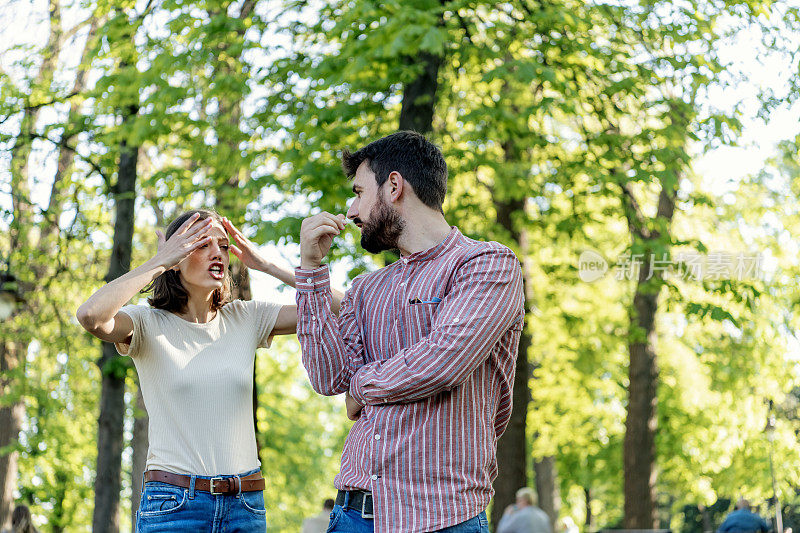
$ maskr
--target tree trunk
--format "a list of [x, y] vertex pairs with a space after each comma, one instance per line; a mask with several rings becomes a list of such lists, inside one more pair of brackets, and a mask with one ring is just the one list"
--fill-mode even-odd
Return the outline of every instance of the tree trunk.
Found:
[[654, 271], [651, 256], [660, 240], [667, 240], [659, 232], [648, 228], [664, 227], [668, 231], [674, 214], [676, 185], [662, 181], [655, 222], [646, 224], [630, 191], [626, 189], [623, 199], [633, 239], [644, 243], [645, 257], [639, 275], [630, 315], [629, 350], [630, 361], [629, 370], [628, 407], [623, 448], [624, 488], [624, 528], [629, 529], [653, 529], [657, 527], [656, 502], [656, 449], [655, 440], [657, 428], [657, 395], [658, 373], [655, 345], [657, 338], [655, 320], [663, 275], [661, 271]]
[[713, 531], [712, 522], [708, 507], [704, 505], [700, 505], [699, 510], [701, 514], [702, 529], [703, 533], [709, 533]]
[[[520, 339], [514, 384], [512, 414], [506, 431], [499, 441], [497, 450], [498, 476], [494, 483], [495, 493], [492, 511], [492, 523], [497, 524], [507, 506], [514, 503], [516, 491], [520, 488], [528, 485], [527, 414], [530, 397], [529, 381], [531, 374], [531, 365], [529, 359], [529, 350], [532, 344], [532, 339], [526, 325]], [[517, 215], [525, 213], [526, 197], [505, 200], [494, 200], [498, 225], [506, 230], [513, 241], [517, 244], [523, 255], [523, 276], [525, 295], [526, 323], [528, 314], [533, 305], [532, 284], [526, 260], [528, 244], [525, 231], [519, 228], [514, 221]], [[540, 508], [546, 512], [553, 527], [558, 517], [560, 501], [554, 457], [547, 455], [534, 463], [536, 486]], [[504, 142], [504, 153], [508, 161], [518, 161], [518, 151], [512, 140]]]
[[591, 506], [592, 498], [591, 488], [587, 487], [584, 487], [584, 496], [586, 512], [585, 517], [584, 527], [584, 531], [588, 533], [594, 529], [594, 517], [592, 514]]
[[[491, 515], [493, 525], [497, 525], [507, 506], [514, 503], [516, 491], [528, 485], [528, 460], [526, 430], [527, 409], [530, 397], [529, 383], [530, 371], [528, 353], [532, 340], [525, 326], [520, 339], [518, 351], [512, 397], [513, 405], [510, 421], [503, 435], [498, 441], [497, 448], [498, 475], [494, 483], [495, 494]], [[496, 214], [498, 225], [506, 230], [513, 241], [522, 245], [525, 239], [523, 232], [514, 224], [514, 214], [524, 210], [525, 199], [515, 199], [507, 201], [495, 201]], [[523, 279], [525, 295], [525, 307], [527, 312], [530, 302], [530, 284], [527, 269], [523, 267]]]
[[140, 502], [142, 487], [142, 476], [145, 469], [148, 452], [149, 443], [148, 430], [149, 418], [144, 403], [141, 389], [137, 387], [136, 403], [132, 437], [132, 451], [131, 484], [132, 488], [131, 497], [131, 515], [132, 523], [135, 528], [136, 519], [136, 515]]
[[[111, 343], [102, 342], [102, 355], [98, 363], [102, 376], [102, 384], [98, 425], [98, 453], [95, 486], [95, 506], [93, 516], [93, 533], [116, 533], [119, 529], [119, 503], [121, 483], [121, 458], [124, 445], [123, 427], [125, 410], [124, 393], [125, 378], [127, 366]], [[134, 217], [136, 170], [138, 155], [138, 146], [128, 146], [124, 140], [120, 147], [118, 180], [114, 190], [116, 211], [113, 244], [106, 282], [110, 282], [130, 270]], [[122, 128], [138, 113], [138, 108], [132, 106], [127, 109], [123, 119]]]
[[504, 433], [497, 443], [497, 461], [498, 475], [493, 484], [495, 492], [491, 514], [492, 523], [496, 527], [507, 506], [514, 503], [517, 490], [528, 485], [528, 460], [526, 430], [527, 411], [530, 394], [528, 379], [530, 375], [528, 359], [528, 353], [531, 343], [531, 337], [524, 329], [520, 339], [513, 388], [513, 406], [510, 420]]
[[414, 63], [423, 63], [423, 70], [419, 77], [404, 86], [402, 105], [399, 120], [399, 130], [410, 130], [425, 134], [431, 132], [438, 85], [438, 75], [442, 60], [440, 56], [434, 55], [428, 52], [422, 52], [412, 59]]
[[[24, 405], [21, 401], [16, 401], [0, 408], [0, 448], [11, 448], [10, 451], [0, 454], [0, 491], [2, 491], [0, 501], [0, 531], [11, 527], [11, 515], [13, 508], [13, 495], [17, 482], [17, 471], [19, 451], [13, 448], [17, 443], [23, 417]], [[0, 395], [7, 397], [11, 396], [11, 381], [9, 377], [18, 367], [20, 360], [19, 345], [10, 340], [2, 339], [0, 343]]]
[[654, 345], [656, 338], [654, 323], [658, 295], [643, 291], [641, 287], [644, 282], [641, 277], [646, 275], [647, 268], [643, 268], [640, 275], [640, 280], [634, 299], [633, 307], [634, 314], [631, 318], [631, 329], [645, 331], [645, 341], [629, 342], [630, 351], [628, 409], [624, 443], [625, 529], [654, 529], [656, 524], [655, 491], [656, 474], [655, 469], [655, 437], [657, 425], [656, 414], [656, 396], [658, 373]]
[[550, 520], [552, 530], [555, 531], [555, 527], [560, 510], [560, 492], [557, 485], [557, 470], [554, 456], [546, 456], [534, 462], [534, 467], [538, 500], [538, 506], [547, 513]]

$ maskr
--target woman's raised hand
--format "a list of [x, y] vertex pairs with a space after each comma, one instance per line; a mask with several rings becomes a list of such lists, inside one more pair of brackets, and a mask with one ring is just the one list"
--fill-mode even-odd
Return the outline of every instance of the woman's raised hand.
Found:
[[209, 218], [198, 222], [199, 215], [195, 213], [181, 225], [179, 229], [167, 240], [161, 231], [157, 231], [158, 239], [158, 249], [155, 258], [159, 264], [168, 270], [174, 267], [198, 248], [210, 242], [211, 238], [209, 234], [213, 219]]
[[243, 234], [224, 216], [222, 222], [225, 229], [233, 238], [236, 244], [231, 244], [230, 250], [243, 264], [249, 268], [262, 271], [266, 271], [267, 263], [260, 255], [255, 244], [251, 241]]

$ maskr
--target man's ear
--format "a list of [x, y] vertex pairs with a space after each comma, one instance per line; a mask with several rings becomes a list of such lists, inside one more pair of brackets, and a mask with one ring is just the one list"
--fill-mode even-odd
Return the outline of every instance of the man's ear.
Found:
[[402, 196], [405, 184], [405, 180], [400, 173], [396, 171], [392, 171], [389, 175], [386, 182], [389, 195], [389, 199], [392, 203], [398, 201]]

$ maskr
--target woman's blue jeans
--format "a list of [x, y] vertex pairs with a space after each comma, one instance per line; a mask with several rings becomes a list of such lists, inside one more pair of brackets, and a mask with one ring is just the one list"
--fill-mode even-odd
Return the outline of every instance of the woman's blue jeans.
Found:
[[[212, 495], [210, 492], [194, 490], [194, 478], [210, 479], [211, 476], [194, 476], [190, 488], [183, 488], [160, 482], [146, 482], [143, 486], [142, 496], [136, 520], [136, 533], [152, 533], [184, 531], [189, 532], [266, 533], [266, 512], [262, 491], [244, 492], [232, 495]], [[260, 471], [254, 470], [240, 474], [242, 477]]]

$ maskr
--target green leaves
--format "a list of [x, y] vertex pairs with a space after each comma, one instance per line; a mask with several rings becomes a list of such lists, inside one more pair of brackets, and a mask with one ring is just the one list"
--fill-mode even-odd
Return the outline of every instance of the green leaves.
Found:
[[[790, 333], [797, 328], [797, 265], [791, 238], [800, 231], [796, 198], [800, 186], [797, 142], [787, 142], [765, 170], [742, 184], [724, 201], [692, 170], [698, 154], [736, 142], [742, 130], [741, 108], [723, 109], [707, 95], [741, 83], [720, 53], [731, 27], [769, 24], [767, 13], [796, 25], [796, 11], [767, 2], [653, 2], [612, 5], [563, 0], [543, 4], [416, 0], [404, 2], [255, 3], [253, 11], [240, 11], [247, 3], [163, 1], [151, 4], [96, 2], [90, 5], [100, 25], [90, 44], [90, 84], [76, 96], [52, 81], [0, 76], [0, 119], [3, 123], [0, 140], [9, 152], [32, 145], [17, 129], [74, 147], [77, 161], [62, 173], [64, 212], [53, 223], [57, 234], [44, 237], [46, 255], [24, 245], [14, 250], [13, 262], [47, 270], [22, 270], [22, 283], [43, 283], [27, 316], [1, 331], [40, 343], [28, 367], [27, 388], [14, 386], [13, 397], [27, 401], [22, 463], [23, 495], [41, 509], [66, 502], [52, 522], [68, 528], [87, 523], [91, 496], [92, 435], [74, 429], [93, 426], [99, 375], [92, 362], [98, 347], [71, 322], [71, 312], [102, 277], [111, 234], [109, 204], [121, 142], [140, 147], [136, 264], [154, 247], [150, 231], [187, 207], [214, 206], [249, 230], [257, 242], [297, 243], [300, 219], [317, 209], [343, 213], [352, 194], [340, 167], [341, 152], [397, 130], [404, 89], [423, 72], [422, 54], [441, 56], [431, 138], [443, 148], [450, 175], [446, 217], [472, 238], [498, 240], [512, 247], [526, 266], [532, 370], [528, 428], [532, 458], [556, 454], [565, 515], [584, 517], [584, 488], [591, 492], [598, 527], [619, 522], [622, 508], [622, 446], [628, 387], [628, 340], [648, 340], [630, 324], [636, 278], [620, 276], [613, 268], [633, 253], [680, 261], [680, 254], [768, 250], [779, 267], [771, 279], [652, 279], [639, 290], [662, 298], [655, 322], [659, 363], [659, 490], [677, 504], [707, 502], [742, 488], [766, 495], [764, 481], [752, 479], [753, 465], [763, 466], [763, 397], [786, 402], [798, 377], [788, 354]], [[308, 389], [291, 341], [258, 358], [262, 406], [258, 414], [274, 473], [272, 527], [295, 530], [302, 512], [316, 512], [317, 486], [330, 486], [346, 425], [337, 403], [315, 397]], [[332, 258], [346, 264], [351, 278], [390, 259], [365, 255], [358, 248], [359, 234], [351, 228], [336, 240]], [[4, 205], [0, 215], [9, 228], [47, 236], [50, 212], [43, 207], [26, 214]], [[798, 456], [791, 443], [796, 421], [787, 415], [776, 450], [787, 467], [781, 486], [796, 482]], [[578, 258], [588, 248], [609, 259], [609, 272], [593, 283], [580, 281]], [[18, 67], [30, 74], [45, 53], [32, 48]], [[55, 182], [52, 164], [33, 180], [41, 191]], [[791, 98], [773, 94], [761, 94], [766, 111]], [[660, 197], [663, 189], [674, 199], [674, 214], [667, 218]], [[762, 37], [781, 47], [780, 33], [764, 25]], [[35, 120], [18, 118], [33, 105], [48, 111]], [[130, 365], [122, 358], [105, 370], [122, 376]], [[139, 112], [122, 127], [116, 115], [133, 107]], [[4, 258], [11, 236], [3, 234], [0, 249]], [[12, 174], [19, 177], [24, 167], [15, 160]], [[75, 75], [58, 71], [57, 80]]]

